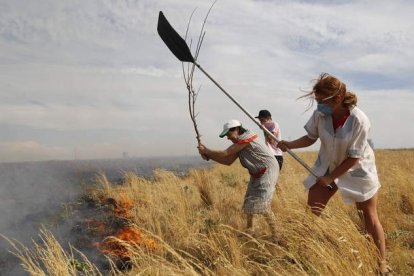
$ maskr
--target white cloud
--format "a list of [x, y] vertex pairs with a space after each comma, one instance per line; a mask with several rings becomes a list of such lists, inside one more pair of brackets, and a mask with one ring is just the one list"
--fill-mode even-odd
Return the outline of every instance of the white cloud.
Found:
[[127, 68], [123, 68], [119, 71], [124, 74], [135, 74], [152, 77], [162, 77], [166, 75], [165, 71], [158, 68], [151, 66], [149, 66], [146, 68], [133, 67]]
[[[157, 141], [154, 147], [154, 138], [146, 137], [134, 144], [132, 140], [114, 140], [109, 133], [101, 144], [113, 144], [113, 150], [108, 146], [108, 153], [127, 147], [140, 154], [143, 144], [147, 154], [189, 153], [185, 145], [193, 146], [193, 134], [187, 112], [185, 87], [181, 75], [181, 65], [165, 46], [156, 32], [157, 14], [161, 9], [180, 34], [184, 33], [191, 12], [198, 7], [189, 30], [194, 41], [197, 37], [204, 17], [211, 3], [207, 1], [162, 0], [120, 1], [98, 0], [86, 1], [20, 1], [7, 0], [0, 2], [0, 92], [1, 124], [19, 125], [38, 130], [79, 131], [97, 129], [113, 132], [116, 128], [131, 132], [148, 131], [166, 139]], [[299, 89], [310, 89], [310, 81], [321, 72], [329, 72], [342, 78], [361, 99], [369, 98], [371, 103], [363, 105], [373, 122], [373, 138], [380, 147], [413, 147], [409, 139], [396, 139], [390, 134], [403, 131], [404, 125], [389, 123], [390, 133], [377, 132], [376, 122], [387, 121], [386, 114], [370, 107], [390, 104], [380, 100], [389, 88], [395, 98], [408, 97], [407, 102], [412, 100], [414, 67], [412, 16], [414, 5], [406, 1], [379, 1], [374, 4], [366, 1], [277, 1], [219, 0], [213, 9], [206, 25], [206, 35], [198, 62], [252, 114], [263, 108], [270, 109], [282, 126], [286, 138], [303, 134], [302, 126], [307, 119], [306, 103], [295, 99], [302, 94]], [[204, 75], [197, 71], [196, 83], [202, 87], [198, 102], [199, 120], [206, 144], [221, 147], [227, 145], [227, 141], [217, 140], [216, 133], [229, 117], [249, 121]], [[392, 110], [402, 118], [414, 116], [413, 111], [403, 102], [395, 102], [403, 107]], [[25, 140], [34, 141], [28, 133]]]

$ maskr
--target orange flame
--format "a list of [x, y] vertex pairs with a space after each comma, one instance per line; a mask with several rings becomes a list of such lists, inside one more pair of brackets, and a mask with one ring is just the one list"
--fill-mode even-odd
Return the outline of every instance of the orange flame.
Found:
[[118, 198], [115, 202], [114, 207], [115, 215], [118, 217], [125, 218], [127, 219], [132, 218], [133, 214], [132, 216], [131, 211], [134, 206], [134, 202], [133, 201], [130, 197], [123, 193], [121, 193]]
[[[143, 247], [148, 250], [153, 251], [159, 249], [158, 244], [152, 239], [144, 237], [138, 229], [130, 227], [126, 227], [118, 231], [119, 232], [114, 236], [119, 240], [107, 238], [98, 246], [99, 250], [103, 253], [119, 257], [120, 258], [130, 257], [130, 252], [128, 249], [129, 246], [134, 247], [138, 246]], [[118, 241], [121, 240], [122, 242]]]

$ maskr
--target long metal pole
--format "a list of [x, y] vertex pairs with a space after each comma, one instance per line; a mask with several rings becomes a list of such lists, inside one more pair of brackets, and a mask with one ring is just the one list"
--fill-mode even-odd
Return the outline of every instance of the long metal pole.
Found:
[[[241, 105], [222, 87], [197, 63], [195, 61], [194, 63], [211, 81], [227, 96], [246, 114], [249, 118], [261, 128], [277, 142], [279, 142], [277, 138], [267, 129], [260, 124], [245, 108]], [[310, 172], [313, 176], [318, 177], [318, 175], [301, 159], [292, 151], [289, 149], [287, 149], [287, 152], [304, 167]]]

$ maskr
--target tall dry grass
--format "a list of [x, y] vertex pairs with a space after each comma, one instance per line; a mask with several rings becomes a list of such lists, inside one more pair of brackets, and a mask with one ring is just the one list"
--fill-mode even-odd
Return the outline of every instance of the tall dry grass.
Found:
[[[257, 219], [257, 236], [253, 237], [243, 232], [245, 221], [241, 209], [248, 176], [245, 170], [238, 164], [228, 167], [218, 165], [211, 169], [201, 169], [191, 170], [186, 177], [177, 177], [171, 172], [159, 170], [154, 172], [154, 179], [148, 180], [131, 173], [126, 173], [126, 182], [122, 185], [112, 185], [103, 177], [99, 178], [95, 188], [88, 191], [89, 195], [95, 199], [112, 198], [116, 200], [122, 195], [127, 195], [134, 203], [130, 220], [131, 224], [157, 243], [158, 250], [150, 250], [137, 246], [128, 247], [131, 267], [123, 272], [114, 267], [105, 273], [115, 275], [292, 275], [376, 275], [378, 253], [371, 239], [364, 232], [355, 207], [343, 205], [339, 194], [334, 196], [320, 218], [312, 215], [306, 207], [306, 194], [301, 183], [307, 172], [290, 157], [286, 155], [284, 165], [273, 202], [273, 209], [277, 218], [280, 235], [285, 239], [286, 245], [271, 243], [270, 232], [263, 218]], [[386, 233], [390, 264], [394, 270], [394, 275], [414, 275], [414, 195], [413, 191], [414, 167], [414, 151], [410, 150], [376, 150], [377, 165], [382, 186], [379, 193], [379, 214]], [[16, 246], [18, 256], [29, 273], [33, 275], [94, 275], [99, 273], [95, 267], [83, 258], [81, 263], [88, 262], [89, 270], [74, 269], [74, 262], [69, 262], [71, 254], [64, 251], [49, 232], [43, 232], [44, 242], [31, 250]], [[301, 157], [311, 164], [317, 153], [298, 153]]]

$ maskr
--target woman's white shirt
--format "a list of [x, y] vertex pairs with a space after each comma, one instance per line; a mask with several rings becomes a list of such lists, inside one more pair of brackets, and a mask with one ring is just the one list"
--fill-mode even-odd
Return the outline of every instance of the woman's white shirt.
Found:
[[[375, 163], [375, 158], [373, 150], [368, 142], [368, 135], [370, 128], [370, 122], [367, 116], [357, 107], [350, 108], [350, 115], [345, 122], [343, 126], [334, 131], [332, 120], [332, 116], [328, 116], [316, 110], [304, 127], [309, 138], [314, 139], [320, 138], [321, 144], [318, 157], [313, 167], [314, 172], [319, 176], [325, 175], [328, 171], [332, 171], [342, 163], [347, 157], [359, 158], [358, 163], [345, 173], [335, 180], [335, 182], [341, 192], [346, 203], [361, 202], [371, 198], [376, 192], [380, 186]], [[308, 189], [315, 184], [316, 179], [311, 173], [304, 181], [305, 188]]]

